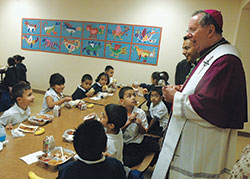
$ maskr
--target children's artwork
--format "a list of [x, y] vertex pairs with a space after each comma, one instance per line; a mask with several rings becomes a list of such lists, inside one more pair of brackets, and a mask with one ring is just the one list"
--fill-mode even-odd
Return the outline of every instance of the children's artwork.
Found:
[[114, 59], [127, 60], [129, 59], [130, 45], [131, 44], [117, 43], [106, 43], [106, 50], [105, 57]]
[[83, 30], [82, 24], [81, 22], [77, 22], [63, 21], [62, 24], [62, 36], [72, 37], [76, 37], [81, 38], [82, 36], [82, 28]]
[[112, 24], [108, 25], [108, 27], [107, 40], [114, 41], [131, 42], [132, 38], [131, 39], [132, 35], [132, 28], [134, 27], [127, 25], [119, 25]]
[[153, 45], [159, 45], [159, 41], [161, 32], [161, 30], [160, 28], [150, 27], [145, 27], [137, 26], [134, 28], [134, 32], [133, 43], [139, 43]]
[[62, 23], [59, 21], [43, 21], [41, 22], [42, 24], [42, 29], [41, 34], [44, 35], [59, 36], [60, 36], [61, 26], [60, 24]]
[[60, 52], [60, 38], [54, 37], [48, 37], [42, 36], [41, 39], [41, 50], [44, 51], [59, 52]]
[[66, 53], [74, 54], [78, 54], [79, 56], [81, 49], [81, 41], [82, 40], [78, 39], [62, 38], [61, 41], [62, 39], [61, 46], [61, 52]]
[[40, 20], [23, 20], [22, 31], [24, 33], [36, 34], [40, 34]]
[[105, 40], [106, 24], [96, 23], [85, 23], [84, 26], [85, 30], [84, 28], [84, 34], [83, 38], [94, 39], [98, 39]]
[[31, 35], [22, 35], [22, 45], [23, 43], [22, 47], [25, 49], [31, 49], [38, 50], [39, 48], [39, 38], [40, 38], [39, 36]]
[[157, 55], [158, 51], [158, 47], [150, 46], [137, 45], [133, 45], [132, 50], [132, 52], [131, 57], [132, 61], [144, 63], [154, 64], [157, 59], [156, 53]]
[[91, 56], [100, 57], [104, 57], [104, 45], [105, 47], [104, 41], [100, 41], [88, 40], [83, 40], [82, 56], [83, 55]]
[[35, 19], [27, 18], [22, 18], [22, 49], [66, 54], [90, 57], [103, 58], [113, 60], [117, 60], [135, 63], [153, 65], [157, 65], [159, 56], [160, 44], [162, 29], [161, 27], [126, 24], [99, 22], [76, 21], [68, 20]]

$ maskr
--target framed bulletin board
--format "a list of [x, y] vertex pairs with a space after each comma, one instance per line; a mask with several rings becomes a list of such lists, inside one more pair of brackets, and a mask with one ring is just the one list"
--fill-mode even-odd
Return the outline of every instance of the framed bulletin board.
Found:
[[113, 23], [99, 22], [76, 21], [64, 20], [22, 18], [22, 23], [21, 48], [24, 50], [39, 51], [53, 53], [57, 53], [73, 55], [92, 57], [123, 61], [127, 62], [151, 65], [157, 65], [159, 56], [160, 44], [162, 31], [162, 27], [137, 25]]

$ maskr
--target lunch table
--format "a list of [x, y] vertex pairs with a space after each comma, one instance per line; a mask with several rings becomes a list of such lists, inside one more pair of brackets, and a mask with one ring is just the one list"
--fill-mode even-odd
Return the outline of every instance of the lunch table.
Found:
[[[74, 150], [73, 144], [64, 140], [62, 136], [67, 129], [73, 129], [78, 127], [83, 121], [83, 117], [91, 113], [95, 112], [99, 116], [102, 111], [104, 111], [104, 106], [96, 105], [92, 108], [88, 109], [82, 111], [75, 107], [70, 109], [63, 107], [61, 111], [61, 116], [54, 118], [52, 122], [47, 124], [41, 127], [45, 127], [45, 133], [36, 137], [33, 133], [25, 133], [24, 137], [17, 138], [13, 138], [10, 129], [6, 131], [7, 136], [6, 138], [9, 142], [5, 145], [2, 151], [0, 151], [0, 169], [1, 167], [0, 178], [3, 179], [24, 179], [28, 178], [29, 171], [32, 171], [39, 176], [48, 179], [53, 179], [57, 177], [58, 171], [56, 167], [52, 167], [40, 162], [37, 162], [30, 165], [27, 164], [19, 158], [35, 152], [43, 150], [43, 141], [47, 135], [48, 136], [53, 135], [55, 142], [55, 146], [61, 146], [67, 149]], [[25, 121], [24, 124], [30, 125], [28, 121]], [[17, 124], [14, 128], [18, 128]]]

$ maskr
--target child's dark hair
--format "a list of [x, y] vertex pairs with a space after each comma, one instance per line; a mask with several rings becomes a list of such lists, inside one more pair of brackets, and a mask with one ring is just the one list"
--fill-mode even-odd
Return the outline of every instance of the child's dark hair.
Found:
[[157, 92], [161, 97], [162, 95], [162, 87], [152, 87], [151, 89], [150, 96], [153, 91]]
[[65, 83], [65, 79], [61, 74], [57, 73], [53, 74], [50, 76], [49, 84], [50, 82], [50, 87], [52, 87], [56, 85], [61, 85]]
[[103, 72], [99, 74], [96, 80], [96, 82], [100, 82], [98, 81], [100, 80], [102, 76], [106, 76], [107, 78], [107, 84], [109, 84], [109, 76], [104, 72]]
[[107, 137], [105, 133], [104, 128], [100, 122], [96, 120], [89, 119], [84, 122], [85, 123], [80, 124], [74, 133], [74, 137], [73, 144], [77, 154], [83, 159], [86, 160], [92, 161], [99, 160], [102, 156], [102, 152], [105, 152], [107, 144]]
[[107, 65], [105, 68], [105, 72], [107, 72], [111, 69], [114, 70], [114, 69], [111, 65]]
[[91, 80], [93, 80], [91, 75], [90, 74], [86, 74], [82, 76], [81, 81], [82, 82], [86, 81], [87, 80], [93, 81]]
[[108, 123], [113, 123], [115, 126], [114, 130], [116, 134], [118, 134], [121, 127], [124, 126], [127, 120], [127, 110], [124, 106], [116, 104], [109, 104], [105, 106], [105, 111], [107, 115], [108, 119]]
[[119, 92], [119, 98], [121, 99], [125, 98], [124, 97], [125, 92], [129, 90], [133, 90], [133, 88], [129, 86], [125, 86], [127, 87], [122, 87]]
[[157, 84], [159, 84], [159, 81], [162, 80], [166, 83], [164, 84], [168, 84], [168, 82], [167, 82], [169, 78], [169, 76], [167, 72], [163, 71], [161, 72], [153, 72], [151, 76], [153, 80], [154, 79], [157, 80]]
[[16, 103], [17, 101], [17, 97], [22, 97], [25, 90], [27, 90], [31, 89], [31, 88], [30, 84], [23, 81], [20, 81], [20, 82], [13, 86], [12, 92], [12, 96]]
[[24, 61], [25, 57], [19, 55], [15, 55], [15, 56], [12, 57], [18, 61], [18, 62], [22, 62], [23, 59]]
[[9, 57], [7, 61], [8, 65], [11, 66], [15, 66], [16, 62], [15, 64], [15, 59], [11, 57]]

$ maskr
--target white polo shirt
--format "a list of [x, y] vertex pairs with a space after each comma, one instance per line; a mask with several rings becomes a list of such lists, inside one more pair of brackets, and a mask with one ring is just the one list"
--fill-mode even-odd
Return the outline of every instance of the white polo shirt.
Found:
[[161, 101], [156, 105], [154, 107], [152, 101], [149, 108], [149, 111], [152, 118], [156, 118], [155, 117], [159, 118], [159, 123], [160, 127], [162, 127], [164, 131], [166, 127], [169, 119], [169, 115], [168, 110], [166, 106], [163, 101]]
[[60, 94], [60, 96], [57, 94], [53, 88], [50, 88], [47, 92], [46, 90], [45, 96], [44, 94], [42, 109], [40, 113], [40, 114], [44, 114], [52, 110], [54, 108], [49, 108], [46, 100], [47, 96], [53, 97], [52, 98], [54, 102], [55, 102], [61, 99], [62, 99], [63, 95], [64, 94]]
[[122, 163], [123, 161], [123, 137], [121, 129], [118, 134], [110, 134], [106, 133], [107, 137], [107, 150], [106, 152], [112, 156], [112, 157], [117, 159], [121, 161]]
[[3, 113], [3, 114], [0, 118], [0, 125], [5, 127], [6, 125], [10, 124], [14, 125], [22, 122], [27, 119], [30, 115], [31, 114], [30, 107], [27, 107], [26, 111], [21, 108], [15, 103], [13, 106]]
[[[135, 123], [131, 123], [125, 130], [123, 133], [124, 142], [127, 144], [132, 143], [136, 143], [140, 144], [144, 138], [144, 134], [142, 134], [139, 132], [139, 128], [137, 124]], [[145, 112], [141, 109], [136, 107], [135, 106], [132, 112], [133, 113], [138, 113], [137, 118], [141, 119], [142, 123], [142, 126], [146, 129], [148, 129], [148, 124]]]

